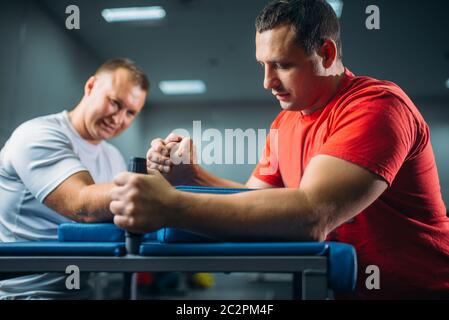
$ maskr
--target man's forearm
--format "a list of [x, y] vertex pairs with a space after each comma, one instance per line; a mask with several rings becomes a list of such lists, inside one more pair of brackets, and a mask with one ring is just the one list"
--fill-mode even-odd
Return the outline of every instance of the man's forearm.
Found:
[[309, 241], [322, 241], [325, 237], [325, 229], [323, 217], [314, 212], [308, 202], [306, 195], [299, 189], [272, 189], [247, 192], [233, 195], [220, 195], [179, 193], [178, 209], [172, 212], [169, 223], [171, 227], [183, 228], [206, 234], [223, 240], [244, 241], [253, 240], [280, 241], [284, 240]]
[[108, 221], [112, 220], [112, 214], [109, 210], [110, 198], [110, 192], [113, 187], [113, 183], [95, 184], [93, 179], [88, 171], [81, 171], [74, 174], [65, 180], [50, 193], [44, 200], [45, 205], [62, 215], [78, 222], [87, 222]]
[[90, 185], [85, 187], [80, 190], [78, 197], [78, 207], [74, 213], [76, 221], [89, 223], [98, 222], [112, 221], [113, 216], [109, 209], [110, 200], [110, 191], [113, 186], [112, 182], [105, 184], [96, 184]]
[[198, 165], [196, 168], [194, 177], [193, 177], [192, 181], [194, 185], [205, 186], [217, 187], [230, 188], [246, 188], [246, 185], [230, 180], [215, 176], [200, 166]]

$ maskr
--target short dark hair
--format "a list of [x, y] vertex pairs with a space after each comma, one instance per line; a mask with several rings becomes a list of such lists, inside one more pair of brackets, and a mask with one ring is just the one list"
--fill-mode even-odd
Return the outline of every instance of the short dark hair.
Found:
[[324, 0], [273, 0], [258, 15], [255, 23], [257, 32], [261, 33], [265, 31], [270, 30], [282, 25], [292, 25], [296, 34], [296, 41], [305, 51], [309, 55], [323, 44], [325, 40], [332, 39], [337, 44], [338, 58], [342, 60], [342, 47], [340, 33], [340, 25], [337, 17], [332, 7]]
[[132, 60], [125, 58], [116, 58], [108, 60], [104, 63], [96, 70], [95, 75], [105, 72], [109, 72], [114, 71], [121, 68], [126, 69], [130, 73], [132, 81], [139, 85], [141, 89], [147, 92], [149, 91], [150, 83], [147, 76], [143, 70], [135, 64]]

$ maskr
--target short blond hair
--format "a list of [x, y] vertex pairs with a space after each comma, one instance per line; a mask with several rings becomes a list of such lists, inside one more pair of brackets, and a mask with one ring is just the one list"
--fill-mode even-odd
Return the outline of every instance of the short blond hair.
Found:
[[130, 73], [132, 81], [141, 87], [140, 88], [146, 92], [148, 92], [150, 87], [150, 83], [147, 76], [143, 70], [135, 64], [132, 60], [125, 58], [117, 58], [108, 60], [104, 63], [96, 70], [95, 75], [106, 72], [116, 71], [116, 70], [121, 68], [126, 69]]

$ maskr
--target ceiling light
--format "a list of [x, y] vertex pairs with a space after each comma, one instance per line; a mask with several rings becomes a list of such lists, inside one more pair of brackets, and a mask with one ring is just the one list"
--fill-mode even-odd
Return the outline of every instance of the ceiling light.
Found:
[[159, 83], [159, 87], [162, 92], [167, 95], [195, 94], [202, 94], [206, 92], [206, 86], [204, 82], [200, 80], [176, 80], [172, 81], [162, 81]]
[[124, 8], [104, 9], [101, 14], [106, 21], [110, 23], [115, 22], [135, 21], [150, 20], [158, 20], [164, 18], [166, 14], [165, 10], [160, 6], [151, 6], [149, 7], [134, 7]]
[[326, 0], [331, 6], [335, 12], [338, 18], [340, 18], [342, 14], [343, 6], [343, 1], [341, 0]]

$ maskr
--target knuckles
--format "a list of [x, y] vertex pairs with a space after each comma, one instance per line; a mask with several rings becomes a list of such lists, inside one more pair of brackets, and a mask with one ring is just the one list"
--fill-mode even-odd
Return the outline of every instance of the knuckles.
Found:
[[127, 223], [128, 227], [132, 228], [136, 227], [136, 220], [135, 218], [131, 216], [132, 217], [128, 217], [127, 219]]
[[133, 175], [129, 178], [128, 183], [128, 185], [131, 187], [137, 187], [139, 184], [139, 177], [137, 175]]
[[126, 206], [126, 213], [130, 218], [131, 220], [131, 218], [136, 212], [136, 207], [135, 203], [131, 202]]
[[137, 189], [133, 188], [135, 189], [130, 190], [128, 193], [127, 197], [126, 197], [128, 202], [133, 203], [137, 201], [139, 197], [139, 193]]

